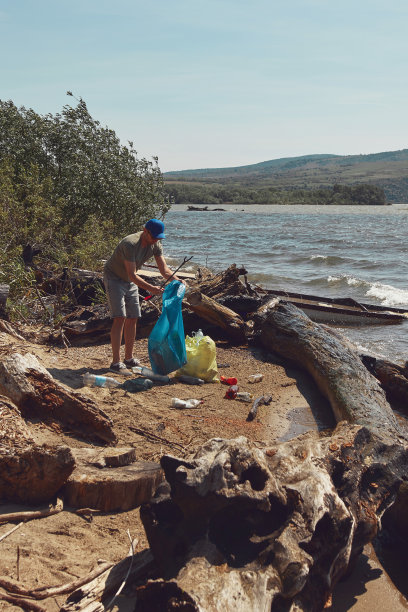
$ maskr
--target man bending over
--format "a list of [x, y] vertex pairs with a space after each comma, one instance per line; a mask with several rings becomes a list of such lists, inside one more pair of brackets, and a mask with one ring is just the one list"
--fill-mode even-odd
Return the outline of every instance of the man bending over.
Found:
[[[112, 362], [109, 370], [121, 374], [127, 374], [129, 369], [140, 364], [139, 360], [133, 357], [133, 352], [136, 335], [137, 321], [141, 314], [138, 290], [139, 286], [148, 291], [152, 295], [160, 295], [164, 289], [153, 285], [141, 278], [137, 272], [145, 262], [154, 256], [159, 270], [165, 280], [173, 274], [168, 266], [163, 255], [163, 250], [160, 240], [165, 238], [163, 221], [151, 218], [145, 225], [143, 231], [126, 236], [119, 244], [104, 267], [104, 280], [110, 313], [113, 320], [111, 332]], [[123, 363], [120, 358], [120, 351], [123, 334], [125, 342], [125, 357]]]

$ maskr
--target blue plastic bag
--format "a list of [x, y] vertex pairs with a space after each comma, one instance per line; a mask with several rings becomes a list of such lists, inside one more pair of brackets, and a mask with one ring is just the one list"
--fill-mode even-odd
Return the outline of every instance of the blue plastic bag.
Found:
[[176, 280], [174, 280], [168, 284], [163, 293], [162, 302], [163, 302], [162, 313], [151, 333], [148, 340], [148, 349], [150, 361], [153, 372], [164, 375], [174, 371], [184, 365], [187, 361], [183, 322], [181, 309], [182, 303], [186, 288], [184, 284]]

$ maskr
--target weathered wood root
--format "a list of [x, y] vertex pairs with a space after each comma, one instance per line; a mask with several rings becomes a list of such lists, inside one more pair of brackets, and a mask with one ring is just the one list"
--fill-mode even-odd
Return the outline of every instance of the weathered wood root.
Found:
[[65, 482], [74, 468], [74, 458], [69, 448], [65, 446], [51, 447], [47, 445], [37, 445], [34, 441], [27, 426], [18, 409], [7, 397], [0, 396], [0, 500], [27, 503], [37, 503], [48, 502]]
[[[109, 338], [112, 322], [108, 309], [106, 305], [96, 305], [76, 309], [63, 320], [61, 329], [63, 330], [64, 334], [71, 344], [77, 346], [79, 345], [96, 343]], [[148, 301], [141, 301], [141, 317], [138, 323], [138, 336], [143, 337], [148, 336], [156, 322], [160, 313], [159, 304]], [[59, 342], [59, 334], [54, 332], [48, 339], [53, 342]]]
[[245, 284], [241, 281], [239, 277], [247, 273], [244, 268], [239, 268], [234, 264], [227, 268], [226, 270], [216, 274], [208, 273], [202, 279], [199, 274], [196, 281], [192, 281], [188, 284], [194, 289], [197, 289], [207, 296], [217, 300], [222, 297], [234, 295], [248, 295], [249, 292]]
[[141, 509], [141, 516], [153, 555], [160, 568], [163, 578], [147, 583], [137, 590], [136, 612], [186, 605], [184, 609], [211, 612], [246, 612], [284, 608], [320, 612], [324, 607], [335, 584], [347, 571], [350, 562], [377, 533], [381, 516], [394, 501], [401, 479], [407, 477], [408, 453], [401, 445], [386, 444], [383, 438], [367, 428], [342, 423], [338, 425], [332, 436], [310, 432], [263, 452], [249, 445], [244, 437], [231, 440], [214, 439], [208, 442], [188, 461], [165, 455], [161, 460], [168, 484], [159, 487], [156, 497]]
[[44, 607], [32, 601], [22, 599], [22, 598], [10, 595], [4, 593], [0, 593], [0, 600], [7, 601], [7, 602], [19, 607], [24, 610], [31, 612], [46, 612]]
[[28, 354], [23, 356], [18, 353], [10, 355], [0, 363], [0, 390], [16, 403], [24, 417], [38, 417], [52, 421], [57, 421], [68, 427], [79, 435], [88, 439], [110, 443], [116, 442], [112, 421], [90, 398], [69, 390], [55, 380], [51, 376], [34, 355]]
[[129, 584], [136, 584], [140, 581], [155, 575], [156, 567], [150, 551], [146, 550], [133, 556], [133, 558], [128, 556], [113, 567], [85, 585], [77, 589], [70, 595], [61, 609], [61, 612], [105, 612], [106, 609], [104, 604], [108, 604], [127, 574], [131, 563], [132, 567], [127, 582]]
[[112, 567], [114, 563], [103, 562], [96, 568], [87, 575], [83, 577], [62, 585], [54, 587], [41, 587], [30, 589], [23, 587], [19, 584], [7, 579], [1, 578], [0, 576], [0, 586], [7, 590], [9, 592], [38, 600], [42, 600], [50, 597], [54, 597], [58, 595], [70, 593], [82, 586], [89, 583]]
[[399, 433], [397, 422], [384, 393], [377, 381], [364, 366], [355, 347], [338, 333], [311, 321], [305, 314], [294, 306], [274, 299], [259, 310], [254, 317], [254, 333], [262, 346], [290, 360], [309, 372], [314, 379], [323, 395], [329, 400], [337, 422], [344, 420], [378, 429], [394, 436]]

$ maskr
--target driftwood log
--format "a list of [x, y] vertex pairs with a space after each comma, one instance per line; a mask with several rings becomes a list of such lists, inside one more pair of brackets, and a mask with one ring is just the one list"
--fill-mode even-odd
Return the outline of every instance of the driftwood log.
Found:
[[65, 446], [52, 447], [47, 445], [39, 445], [35, 443], [25, 422], [16, 406], [6, 397], [0, 395], [0, 501], [5, 502], [40, 503], [50, 500], [65, 482], [74, 468], [74, 458], [69, 448]]
[[262, 452], [249, 444], [245, 438], [230, 440], [215, 439], [208, 442], [188, 461], [165, 455], [161, 461], [168, 484], [160, 486], [155, 498], [141, 509], [141, 516], [153, 555], [160, 568], [162, 578], [143, 585], [137, 591], [136, 611], [170, 609], [170, 605], [188, 610], [255, 612], [272, 609], [321, 611], [329, 599], [333, 586], [347, 571], [352, 560], [377, 533], [382, 515], [395, 499], [401, 479], [407, 477], [408, 453], [401, 445], [387, 444], [381, 436], [365, 427], [341, 423], [330, 436], [311, 432]]
[[399, 404], [402, 409], [408, 410], [408, 365], [403, 366], [381, 359], [364, 355], [361, 357], [364, 364], [368, 369], [380, 382], [388, 397]]
[[[96, 306], [81, 307], [75, 310], [64, 318], [61, 327], [64, 335], [70, 344], [77, 346], [82, 345], [88, 345], [96, 342], [105, 341], [109, 341], [112, 322], [108, 309], [106, 305], [94, 305]], [[157, 303], [149, 301], [141, 301], [141, 317], [138, 323], [137, 333], [139, 337], [145, 337], [149, 335], [159, 316], [161, 311]], [[49, 339], [52, 341], [59, 341], [60, 334], [54, 332]]]
[[23, 355], [15, 353], [6, 357], [0, 364], [0, 391], [14, 401], [25, 418], [38, 417], [50, 421], [57, 421], [84, 438], [106, 443], [114, 443], [116, 440], [111, 419], [90, 399], [78, 393], [69, 390], [53, 379], [46, 369], [42, 366], [34, 355], [30, 354]]
[[222, 329], [227, 335], [230, 338], [236, 342], [241, 343], [246, 342], [245, 329], [245, 324], [242, 318], [235, 312], [223, 306], [213, 299], [196, 290], [189, 290], [185, 298], [185, 302], [193, 312], [217, 327]]
[[313, 322], [301, 311], [294, 306], [274, 299], [257, 311], [254, 317], [254, 334], [262, 346], [290, 360], [309, 372], [317, 384], [320, 390], [330, 403], [337, 422], [344, 420], [374, 428], [397, 436], [399, 432], [396, 420], [382, 388], [363, 364], [355, 347], [342, 336], [329, 328]]
[[240, 296], [249, 294], [247, 286], [240, 280], [240, 276], [245, 275], [247, 271], [243, 268], [238, 268], [234, 263], [226, 270], [216, 274], [206, 271], [198, 275], [196, 280], [189, 283], [192, 289], [197, 289], [207, 296], [217, 300], [228, 295], [238, 295]]

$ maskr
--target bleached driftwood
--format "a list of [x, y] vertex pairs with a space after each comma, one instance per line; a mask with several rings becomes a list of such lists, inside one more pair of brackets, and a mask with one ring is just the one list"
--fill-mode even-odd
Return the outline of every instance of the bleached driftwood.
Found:
[[342, 423], [338, 425], [332, 436], [311, 432], [263, 451], [251, 446], [244, 437], [231, 440], [214, 439], [202, 446], [191, 459], [184, 460], [169, 456], [162, 457], [162, 464], [168, 484], [160, 486], [155, 498], [141, 509], [141, 516], [154, 558], [159, 566], [162, 578], [138, 587], [135, 611], [156, 609], [158, 601], [164, 610], [170, 605], [196, 611], [253, 612], [275, 609], [321, 611], [329, 599], [333, 587], [346, 572], [353, 559], [377, 533], [381, 516], [394, 500], [401, 480], [408, 468], [408, 455], [402, 446], [384, 442], [380, 435], [364, 427]]
[[[65, 482], [74, 468], [74, 459], [69, 448], [65, 446], [38, 445], [34, 441], [27, 426], [18, 409], [7, 397], [0, 396], [0, 501], [11, 501], [25, 503], [41, 503], [50, 500]], [[19, 516], [17, 520], [24, 520]]]
[[4, 332], [9, 335], [19, 340], [25, 341], [25, 338], [15, 330], [11, 324], [4, 320], [0, 319], [0, 332]]
[[36, 417], [59, 422], [82, 437], [92, 440], [114, 443], [116, 440], [111, 419], [89, 398], [81, 394], [69, 390], [55, 380], [39, 362], [35, 356], [28, 353], [23, 356], [17, 352], [6, 357], [0, 364], [0, 391], [15, 402], [24, 417]]
[[0, 600], [5, 601], [12, 604], [15, 606], [19, 607], [23, 610], [33, 612], [46, 612], [44, 607], [32, 601], [22, 599], [22, 598], [6, 594], [7, 593], [0, 593]]
[[55, 504], [51, 504], [46, 508], [39, 510], [22, 511], [18, 512], [0, 514], [0, 524], [5, 523], [12, 522], [18, 520], [24, 522], [36, 519], [43, 518], [59, 513], [63, 510], [63, 503], [62, 499], [58, 499]]

